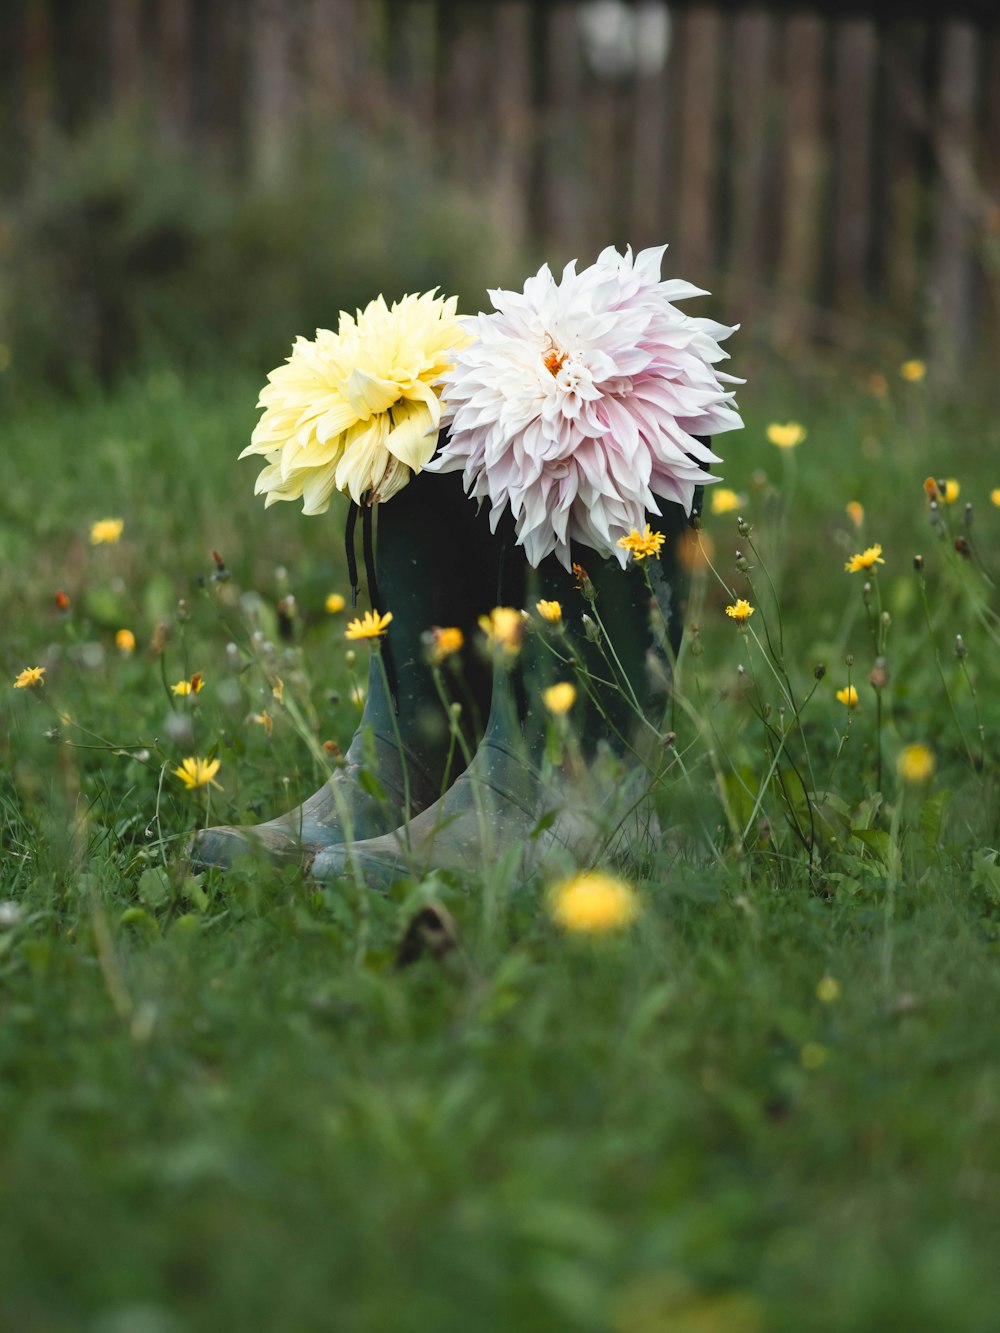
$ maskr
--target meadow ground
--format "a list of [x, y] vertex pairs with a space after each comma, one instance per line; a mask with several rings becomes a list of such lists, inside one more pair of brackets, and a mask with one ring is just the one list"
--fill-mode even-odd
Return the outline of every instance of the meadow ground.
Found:
[[[697, 572], [668, 768], [656, 791], [665, 845], [629, 872], [643, 909], [632, 927], [594, 939], [563, 932], [548, 914], [545, 884], [409, 883], [388, 899], [306, 884], [290, 871], [191, 876], [182, 858], [187, 831], [208, 818], [276, 813], [319, 785], [325, 739], [346, 743], [357, 717], [339, 614], [326, 611], [327, 594], [347, 592], [338, 517], [305, 520], [291, 505], [264, 512], [252, 495], [253, 462], [235, 463], [252, 425], [257, 382], [244, 371], [186, 382], [166, 369], [101, 395], [22, 408], [8, 416], [0, 475], [0, 752], [0, 1324], [7, 1329], [139, 1333], [227, 1329], [689, 1333], [996, 1329], [1000, 1297], [1000, 882], [996, 749], [1000, 712], [1000, 462], [986, 397], [955, 405], [886, 367], [887, 381], [820, 369], [806, 382], [760, 373], [741, 397], [748, 430], [724, 443], [737, 510], [705, 516], [715, 570]], [[397, 967], [397, 949], [416, 910], [431, 898], [454, 917], [455, 948]], [[186, 755], [218, 756], [220, 789], [185, 790], [171, 772]], [[770, 444], [766, 426], [795, 419], [809, 432], [794, 449]], [[745, 633], [723, 613], [735, 596], [757, 607]], [[878, 543], [886, 563], [848, 574], [843, 564]], [[122, 518], [118, 540], [92, 543], [93, 523]], [[206, 687], [184, 699], [169, 688], [198, 671]], [[292, 593], [297, 610], [282, 640], [277, 604]], [[961, 484], [930, 505], [927, 475]], [[16, 676], [44, 666], [42, 683], [13, 689]], [[268, 668], [252, 630], [278, 645]], [[837, 700], [853, 684], [858, 708]]]

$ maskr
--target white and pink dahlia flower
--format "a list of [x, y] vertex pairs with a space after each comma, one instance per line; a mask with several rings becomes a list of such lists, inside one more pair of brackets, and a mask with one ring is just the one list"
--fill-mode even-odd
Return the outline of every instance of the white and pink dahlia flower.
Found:
[[429, 471], [463, 470], [467, 494], [490, 502], [493, 529], [509, 503], [519, 542], [533, 566], [552, 553], [569, 569], [571, 539], [625, 562], [628, 554], [616, 543], [660, 512], [658, 500], [678, 503], [690, 512], [696, 487], [714, 480], [706, 467], [721, 460], [696, 438], [743, 427], [728, 385], [744, 382], [714, 368], [727, 357], [719, 343], [736, 329], [678, 311], [674, 301], [707, 293], [683, 281], [660, 279], [663, 246], [623, 255], [608, 246], [593, 265], [578, 273], [572, 261], [557, 282], [546, 265], [525, 283], [523, 293], [495, 289], [489, 293], [494, 310], [462, 321], [473, 341], [455, 353], [455, 365], [443, 376], [444, 418], [450, 433]]

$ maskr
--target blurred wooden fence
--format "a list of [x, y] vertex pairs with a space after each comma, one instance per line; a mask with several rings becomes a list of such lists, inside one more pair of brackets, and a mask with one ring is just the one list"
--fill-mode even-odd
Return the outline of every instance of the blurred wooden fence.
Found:
[[669, 269], [721, 290], [727, 312], [787, 340], [804, 335], [860, 347], [872, 328], [897, 329], [902, 344], [950, 358], [1000, 332], [1000, 31], [957, 19], [906, 22], [700, 5], [679, 7], [643, 0], [634, 5], [403, 0], [5, 0], [0, 7], [0, 112], [8, 188], [43, 149], [54, 127], [71, 131], [99, 112], [145, 103], [162, 134], [259, 183], [278, 183], [294, 166], [302, 134], [359, 119], [381, 132], [403, 135], [411, 150], [469, 187], [514, 241], [561, 260], [577, 253], [585, 261], [609, 241], [640, 246], [670, 240]]

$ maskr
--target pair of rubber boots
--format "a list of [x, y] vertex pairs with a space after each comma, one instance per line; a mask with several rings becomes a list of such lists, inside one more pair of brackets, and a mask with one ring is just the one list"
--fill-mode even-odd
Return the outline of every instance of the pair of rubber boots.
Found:
[[[492, 534], [487, 513], [465, 497], [458, 474], [417, 476], [379, 511], [376, 560], [381, 591], [393, 618], [387, 634], [394, 658], [395, 700], [373, 645], [364, 715], [341, 765], [309, 800], [288, 814], [253, 827], [225, 826], [204, 830], [192, 841], [191, 858], [198, 865], [227, 867], [252, 852], [276, 862], [299, 864], [321, 883], [351, 877], [383, 890], [399, 879], [439, 869], [474, 874], [502, 859], [519, 862], [520, 873], [571, 871], [633, 848], [653, 831], [643, 800], [658, 753], [671, 666], [682, 632], [683, 569], [677, 555], [689, 520], [675, 504], [653, 521], [666, 538], [660, 558], [621, 565], [584, 546], [573, 546], [573, 560], [585, 573], [569, 574], [552, 555], [531, 571], [506, 516]], [[480, 651], [478, 621], [496, 606], [533, 609], [539, 601], [559, 602], [563, 616], [555, 625], [532, 613], [517, 653], [497, 645], [491, 658]], [[466, 643], [457, 670], [440, 670], [458, 710], [448, 709], [428, 662], [428, 633], [434, 627], [458, 627]], [[576, 699], [565, 715], [545, 703], [547, 687], [564, 680], [575, 685]], [[455, 736], [455, 710], [465, 733]], [[462, 754], [475, 751], [467, 768]]]

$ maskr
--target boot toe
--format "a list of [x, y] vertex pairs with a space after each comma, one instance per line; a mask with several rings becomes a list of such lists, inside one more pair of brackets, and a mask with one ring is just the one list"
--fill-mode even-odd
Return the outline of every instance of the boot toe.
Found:
[[261, 827], [217, 826], [199, 831], [192, 837], [187, 854], [196, 867], [229, 869], [241, 857], [251, 856], [280, 865], [295, 863], [305, 858], [301, 842], [278, 830]]

